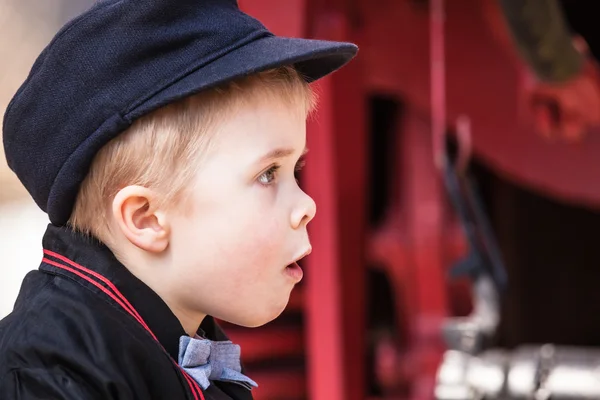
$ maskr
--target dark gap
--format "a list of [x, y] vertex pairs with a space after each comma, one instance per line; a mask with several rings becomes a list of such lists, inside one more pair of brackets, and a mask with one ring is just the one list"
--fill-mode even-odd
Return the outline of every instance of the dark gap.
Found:
[[402, 112], [402, 106], [398, 98], [383, 94], [374, 94], [369, 97], [370, 131], [369, 137], [370, 141], [370, 166], [369, 170], [370, 198], [369, 224], [376, 227], [382, 220], [390, 202], [391, 186], [391, 181], [396, 152], [397, 128]]

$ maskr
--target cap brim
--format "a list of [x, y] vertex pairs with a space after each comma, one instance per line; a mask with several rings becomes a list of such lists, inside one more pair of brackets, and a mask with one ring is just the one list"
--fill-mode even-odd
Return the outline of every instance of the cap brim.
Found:
[[292, 65], [310, 82], [317, 80], [337, 70], [350, 61], [356, 54], [358, 50], [357, 46], [351, 43], [268, 36], [249, 43], [223, 56], [200, 68], [157, 93], [131, 110], [126, 116], [129, 120], [134, 120], [143, 115], [165, 105], [207, 89], [243, 76], [286, 65]]

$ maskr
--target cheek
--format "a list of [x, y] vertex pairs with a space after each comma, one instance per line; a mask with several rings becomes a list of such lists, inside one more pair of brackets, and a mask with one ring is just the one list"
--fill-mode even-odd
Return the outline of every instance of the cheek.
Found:
[[[282, 233], [279, 225], [274, 219], [268, 220], [263, 218], [258, 225], [241, 225], [223, 230], [215, 240], [224, 241], [223, 245], [215, 246], [201, 263], [210, 262], [208, 269], [200, 268], [194, 271], [194, 279], [202, 286], [203, 298], [198, 306], [206, 313], [228, 321], [245, 325], [245, 319], [261, 321], [270, 319], [281, 311], [287, 302], [288, 292], [283, 293], [281, 289], [289, 289], [284, 283], [283, 272], [288, 257], [283, 250], [285, 237]], [[266, 316], [252, 317], [255, 313], [266, 313]]]
[[284, 263], [285, 234], [282, 230], [281, 223], [273, 218], [267, 218], [254, 219], [251, 223], [239, 226], [239, 229], [233, 229], [226, 238], [230, 245], [225, 253], [229, 259], [236, 262], [231, 267], [236, 269], [240, 275], [254, 275], [258, 279], [264, 270], [266, 272], [281, 263]]
[[288, 233], [285, 229], [285, 220], [272, 209], [261, 210], [257, 207], [253, 207], [246, 204], [245, 210], [232, 208], [223, 209], [194, 223], [192, 228], [196, 233], [189, 236], [186, 247], [198, 256], [199, 272], [209, 270], [211, 274], [230, 274], [231, 279], [247, 277], [257, 280], [270, 269], [286, 262], [285, 245]]
[[178, 236], [183, 252], [173, 250], [173, 254], [187, 253], [188, 259], [179, 259], [175, 262], [183, 273], [179, 274], [180, 287], [185, 288], [181, 293], [183, 301], [191, 307], [218, 318], [244, 326], [256, 326], [267, 322], [279, 315], [287, 303], [292, 286], [284, 272], [285, 264], [290, 261], [292, 240], [289, 219], [285, 212], [285, 207], [278, 206], [272, 198], [263, 196], [263, 191], [255, 196], [234, 196], [241, 201], [224, 201], [206, 208], [204, 212], [184, 221], [185, 229], [180, 230], [185, 236]]

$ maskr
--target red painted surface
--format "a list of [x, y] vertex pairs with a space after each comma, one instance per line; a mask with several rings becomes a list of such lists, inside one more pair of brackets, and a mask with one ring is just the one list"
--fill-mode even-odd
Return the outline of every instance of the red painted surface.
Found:
[[309, 232], [313, 243], [313, 252], [307, 260], [308, 268], [307, 274], [306, 305], [306, 332], [309, 349], [307, 361], [308, 365], [309, 397], [316, 400], [323, 399], [341, 400], [346, 398], [346, 389], [344, 383], [343, 343], [344, 333], [342, 319], [341, 271], [339, 227], [339, 217], [337, 212], [336, 191], [335, 144], [330, 133], [333, 127], [331, 81], [327, 79], [320, 86], [322, 94], [318, 124], [314, 121], [309, 127], [311, 134], [310, 142], [311, 150], [305, 170], [306, 188], [318, 205], [317, 215], [311, 223]]
[[238, 3], [241, 9], [260, 20], [268, 29], [278, 35], [290, 37], [301, 37], [305, 36], [306, 15], [306, 0], [239, 0]]
[[[332, 136], [334, 148], [330, 154], [333, 164], [336, 181], [334, 183], [335, 209], [338, 219], [336, 228], [339, 234], [336, 252], [339, 254], [339, 266], [336, 278], [340, 287], [342, 328], [345, 334], [341, 340], [342, 346], [343, 383], [345, 390], [345, 400], [356, 400], [363, 399], [365, 390], [364, 379], [365, 369], [364, 364], [365, 330], [360, 328], [365, 326], [365, 255], [366, 217], [368, 192], [367, 173], [367, 141], [364, 81], [364, 72], [359, 58], [329, 79], [329, 93], [332, 106], [329, 111], [333, 124], [328, 135]], [[325, 14], [323, 20], [318, 21], [316, 36], [336, 40], [344, 40], [353, 41], [348, 20], [341, 14]], [[323, 393], [316, 393], [310, 399], [321, 400], [330, 399], [325, 393], [323, 388]], [[316, 139], [317, 132], [309, 130], [310, 140]], [[319, 182], [319, 171], [313, 181]], [[313, 264], [318, 272], [321, 266]], [[311, 231], [315, 233], [317, 228], [313, 226]]]
[[414, 297], [414, 317], [408, 322], [411, 335], [411, 359], [415, 364], [415, 391], [413, 399], [428, 399], [433, 391], [433, 378], [441, 354], [442, 346], [440, 333], [443, 319], [448, 315], [447, 298], [447, 284], [444, 269], [443, 233], [445, 208], [443, 188], [433, 161], [431, 127], [427, 121], [409, 111], [401, 128], [403, 141], [401, 142], [402, 186], [405, 194], [402, 205], [406, 214], [406, 231], [410, 243], [408, 264], [412, 270], [412, 282]]
[[[318, 112], [308, 125], [308, 142], [311, 149], [304, 178], [307, 191], [313, 195], [319, 209], [317, 218], [311, 223], [310, 231], [313, 242], [322, 247], [308, 259], [309, 278], [306, 289], [307, 338], [309, 347], [308, 372], [309, 398], [316, 400], [358, 400], [364, 398], [365, 298], [365, 267], [364, 244], [367, 189], [366, 184], [366, 111], [364, 107], [364, 72], [360, 61], [356, 60], [347, 67], [322, 82], [319, 86], [321, 100]], [[310, 36], [329, 40], [352, 41], [348, 18], [338, 2], [311, 2], [309, 8], [311, 17], [307, 27]]]
[[[523, 70], [508, 41], [492, 0], [445, 1], [446, 18], [432, 27], [429, 10], [422, 2], [405, 0], [240, 0], [240, 5], [280, 35], [355, 41], [360, 47], [359, 57], [344, 69], [318, 84], [321, 100], [318, 114], [308, 123], [308, 162], [304, 174], [304, 187], [315, 199], [319, 209], [310, 229], [314, 250], [306, 264], [306, 280], [301, 297], [295, 297], [293, 309], [304, 307], [303, 345], [297, 332], [273, 331], [264, 334], [273, 347], [261, 345], [256, 337], [238, 338], [243, 347], [246, 340], [251, 358], [293, 353], [286, 345], [305, 352], [306, 370], [277, 377], [264, 375], [265, 383], [256, 399], [295, 398], [290, 392], [314, 400], [357, 400], [365, 398], [363, 353], [365, 349], [365, 274], [367, 261], [376, 262], [389, 273], [397, 309], [405, 311], [398, 330], [408, 334], [401, 356], [400, 377], [408, 382], [410, 399], [432, 399], [435, 372], [443, 349], [440, 332], [442, 320], [453, 312], [451, 304], [465, 297], [465, 287], [448, 283], [445, 270], [466, 248], [450, 209], [434, 161], [434, 137], [464, 114], [470, 119], [473, 152], [499, 174], [564, 201], [596, 207], [600, 204], [600, 168], [596, 168], [600, 145], [600, 135], [589, 135], [581, 146], [546, 142], [531, 131], [531, 118], [521, 105], [519, 86]], [[393, 94], [407, 107], [398, 129], [391, 185], [391, 201], [384, 223], [377, 229], [368, 228], [366, 218], [368, 183], [367, 93]], [[444, 68], [434, 70], [435, 87], [431, 86], [432, 58], [444, 56]], [[444, 40], [431, 47], [431, 33], [442, 35]]]
[[[461, 113], [471, 117], [474, 152], [498, 172], [507, 177], [531, 188], [572, 203], [595, 207], [600, 203], [600, 185], [592, 184], [600, 181], [600, 168], [594, 168], [600, 149], [600, 134], [589, 135], [581, 145], [549, 143], [531, 132], [531, 118], [522, 107], [518, 89], [522, 71], [499, 37], [498, 24], [490, 15], [494, 8], [485, 5], [492, 0], [467, 0], [463, 1], [446, 1], [446, 87], [448, 121], [453, 122]], [[425, 113], [430, 109], [429, 86], [429, 23], [427, 7], [415, 6], [415, 1], [380, 1], [375, 8], [371, 1], [363, 0], [360, 4], [364, 42], [361, 43], [361, 56], [365, 65], [369, 88], [398, 94]]]

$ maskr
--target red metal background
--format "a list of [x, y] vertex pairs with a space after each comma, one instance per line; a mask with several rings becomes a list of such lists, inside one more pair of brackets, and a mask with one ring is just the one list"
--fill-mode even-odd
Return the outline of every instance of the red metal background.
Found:
[[[472, 123], [474, 150], [484, 161], [498, 172], [512, 180], [566, 201], [597, 208], [600, 198], [600, 186], [591, 183], [600, 181], [600, 168], [593, 168], [600, 150], [600, 135], [589, 135], [586, 141], [578, 146], [547, 142], [532, 133], [530, 117], [522, 106], [518, 88], [523, 71], [498, 35], [499, 16], [496, 11], [494, 0], [446, 1], [446, 87], [448, 121], [455, 121], [459, 115], [468, 114]], [[415, 4], [423, 2], [403, 0], [399, 1], [378, 1], [376, 5], [366, 1], [360, 2], [360, 11], [364, 41], [361, 45], [361, 54], [367, 73], [367, 85], [370, 89], [400, 94], [406, 100], [425, 113], [429, 111], [429, 61], [428, 34], [429, 27], [428, 8]]]
[[[318, 114], [309, 123], [309, 155], [304, 177], [305, 188], [316, 200], [319, 212], [310, 229], [314, 250], [308, 261], [305, 286], [298, 290], [291, 307], [304, 313], [303, 327], [288, 332], [263, 331], [259, 339], [247, 333], [238, 337], [249, 358], [304, 352], [306, 372], [275, 377], [266, 375], [255, 395], [259, 399], [359, 400], [365, 398], [365, 273], [368, 263], [378, 263], [386, 270], [396, 294], [396, 308], [406, 310], [401, 329], [408, 332], [407, 345], [401, 354], [403, 378], [409, 382], [411, 399], [433, 399], [434, 376], [443, 347], [440, 336], [441, 321], [452, 312], [449, 303], [462, 289], [449, 286], [445, 276], [446, 267], [464, 251], [463, 239], [449, 209], [432, 152], [431, 90], [430, 16], [427, 2], [412, 0], [240, 0], [240, 6], [278, 34], [353, 41], [360, 45], [359, 56], [347, 67], [318, 84], [321, 99]], [[444, 38], [445, 54], [445, 85], [436, 92], [447, 100], [441, 114], [445, 121], [438, 131], [464, 114], [471, 120], [473, 152], [500, 175], [567, 202], [596, 208], [600, 202], [600, 184], [600, 168], [593, 168], [600, 153], [600, 135], [590, 135], [581, 146], [549, 143], [532, 133], [530, 117], [523, 109], [519, 91], [523, 70], [508, 43], [493, 0], [446, 1]], [[398, 143], [389, 186], [394, 189], [384, 225], [370, 229], [366, 221], [370, 184], [367, 178], [369, 158], [367, 95], [380, 92], [399, 98], [406, 105], [401, 124], [397, 128]], [[268, 336], [269, 347], [260, 346]]]

